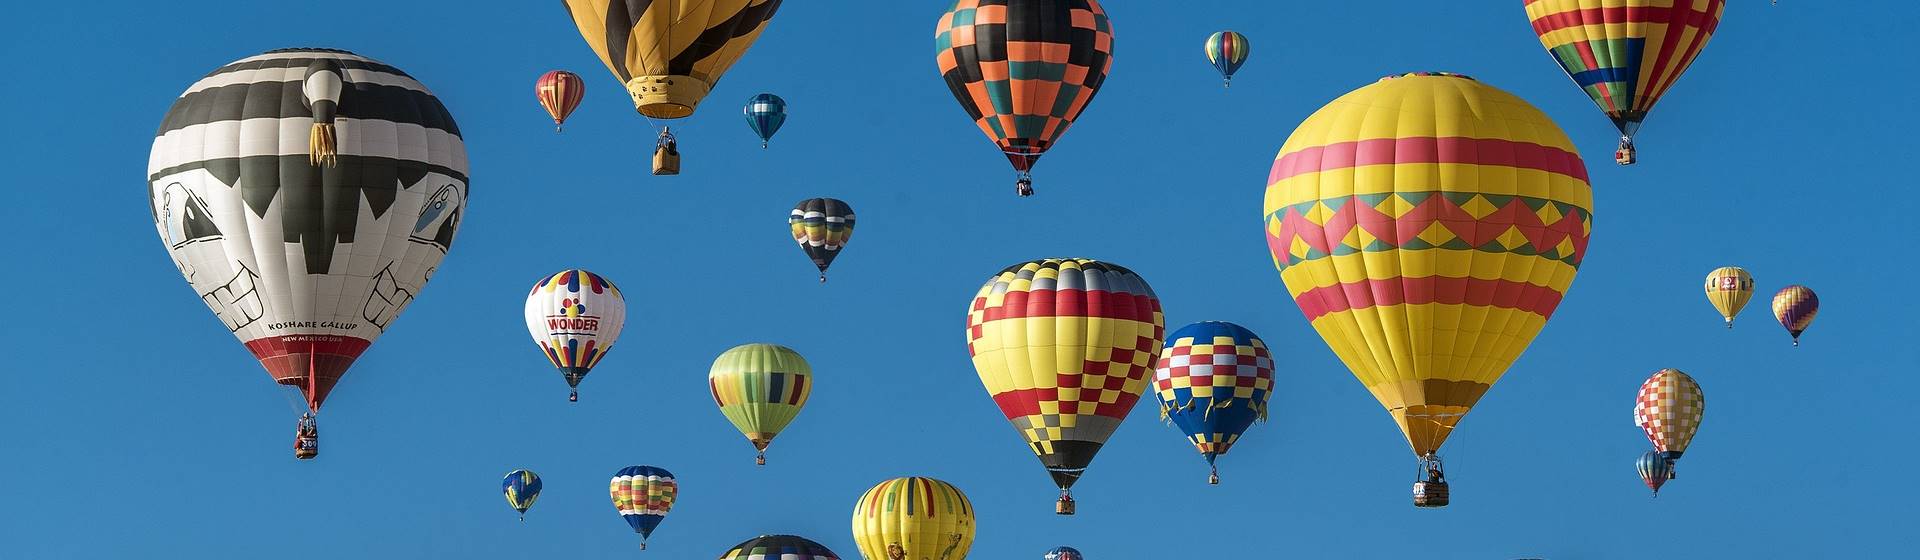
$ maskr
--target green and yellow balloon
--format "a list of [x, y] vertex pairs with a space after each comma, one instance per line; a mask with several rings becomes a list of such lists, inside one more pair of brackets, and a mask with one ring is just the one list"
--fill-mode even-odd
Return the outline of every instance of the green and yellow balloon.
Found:
[[710, 370], [709, 381], [711, 394], [722, 413], [754, 446], [758, 452], [756, 464], [765, 465], [765, 451], [772, 441], [799, 413], [807, 402], [813, 384], [811, 368], [804, 358], [792, 349], [774, 344], [754, 343], [735, 347], [718, 356]]

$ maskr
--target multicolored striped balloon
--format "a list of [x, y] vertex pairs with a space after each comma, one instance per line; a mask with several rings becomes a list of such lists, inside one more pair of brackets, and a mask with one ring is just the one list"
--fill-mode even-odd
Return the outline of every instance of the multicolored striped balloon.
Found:
[[1792, 334], [1794, 347], [1799, 345], [1798, 338], [1810, 325], [1819, 311], [1819, 299], [1812, 289], [1798, 285], [1790, 285], [1776, 293], [1772, 301], [1772, 309], [1777, 321]]
[[1203, 49], [1209, 61], [1223, 77], [1224, 87], [1229, 87], [1234, 73], [1244, 64], [1250, 53], [1250, 44], [1245, 36], [1230, 30], [1215, 32], [1207, 39]]
[[1020, 196], [1032, 195], [1029, 171], [1035, 163], [1064, 133], [1097, 94], [1112, 65], [1113, 29], [1104, 9], [1094, 0], [955, 0], [951, 9], [941, 16], [936, 28], [937, 60], [943, 79], [971, 120], [999, 147], [1020, 175]]
[[1524, 0], [1524, 6], [1535, 33], [1556, 62], [1613, 122], [1623, 137], [1623, 149], [1631, 150], [1631, 138], [1654, 105], [1666, 93], [1701, 52], [1711, 38], [1725, 9], [1726, 0]]
[[852, 518], [852, 532], [859, 551], [868, 559], [906, 559], [961, 560], [967, 556], [975, 537], [974, 509], [968, 498], [956, 487], [941, 480], [919, 477], [902, 477], [883, 482], [866, 491], [856, 503]]
[[772, 441], [804, 408], [812, 388], [813, 374], [809, 365], [799, 353], [787, 347], [772, 344], [754, 343], [735, 347], [721, 354], [711, 366], [709, 380], [711, 395], [725, 417], [746, 436], [759, 453], [755, 462], [765, 465], [765, 451]]
[[1268, 246], [1289, 293], [1323, 339], [1399, 424], [1416, 456], [1433, 457], [1459, 422], [1540, 332], [1568, 289], [1586, 252], [1592, 225], [1592, 193], [1581, 157], [1557, 124], [1524, 100], [1467, 77], [1442, 73], [1418, 73], [1386, 78], [1340, 97], [1307, 118], [1287, 140], [1272, 167], [1264, 208]]
[[821, 283], [826, 282], [826, 270], [849, 240], [855, 225], [855, 214], [848, 203], [832, 198], [813, 198], [799, 202], [790, 213], [789, 226], [794, 240], [819, 269]]
[[792, 535], [762, 535], [741, 543], [720, 556], [718, 560], [840, 560], [835, 553], [826, 547], [809, 539]]
[[1731, 329], [1736, 315], [1741, 311], [1751, 298], [1754, 288], [1754, 280], [1748, 272], [1739, 267], [1728, 266], [1715, 269], [1705, 279], [1705, 293], [1710, 302], [1723, 316], [1727, 328]]
[[644, 550], [651, 533], [664, 519], [677, 499], [678, 489], [674, 476], [665, 469], [649, 466], [629, 466], [617, 472], [610, 482], [610, 492], [613, 503], [619, 513], [642, 538], [640, 548]]
[[[1154, 390], [1160, 402], [1162, 419], [1171, 421], [1185, 433], [1211, 467], [1218, 456], [1224, 454], [1255, 421], [1265, 419], [1274, 377], [1273, 360], [1264, 342], [1248, 329], [1232, 323], [1208, 321], [1187, 325], [1170, 335], [1159, 357], [1154, 378]], [[1217, 470], [1209, 475], [1209, 483], [1218, 484]]]
[[520, 514], [520, 519], [524, 522], [524, 516], [527, 510], [535, 504], [543, 485], [538, 475], [529, 470], [519, 469], [508, 473], [503, 480], [503, 492], [509, 505]]
[[1037, 455], [1062, 492], [1056, 513], [1071, 514], [1074, 507], [1069, 491], [1107, 439], [1130, 412], [1147, 386], [1153, 362], [1161, 348], [1164, 323], [1159, 301], [1142, 277], [1121, 266], [1087, 259], [1046, 259], [1012, 265], [988, 280], [972, 300], [967, 321], [967, 345], [979, 377], [996, 404]]
[[778, 131], [786, 119], [786, 102], [778, 96], [770, 93], [760, 93], [749, 99], [743, 108], [743, 115], [748, 125], [762, 141], [763, 149], [767, 148], [771, 137]]
[[1669, 368], [1657, 371], [1643, 383], [1637, 394], [1634, 411], [1634, 421], [1646, 434], [1655, 449], [1670, 461], [1677, 460], [1684, 454], [1702, 422], [1704, 411], [1704, 394], [1694, 379], [1679, 370]]
[[585, 87], [581, 77], [571, 72], [563, 70], [553, 70], [541, 76], [536, 83], [536, 97], [540, 103], [551, 116], [555, 124], [556, 133], [560, 132], [566, 119], [578, 106], [583, 99]]
[[624, 299], [619, 289], [604, 277], [582, 269], [569, 269], [547, 276], [536, 282], [525, 302], [523, 315], [530, 334], [554, 367], [561, 373], [571, 389], [569, 401], [577, 401], [578, 384], [610, 351], [623, 329], [625, 314]]
[[1673, 463], [1658, 451], [1647, 451], [1635, 461], [1636, 470], [1656, 498], [1661, 487], [1672, 477]]

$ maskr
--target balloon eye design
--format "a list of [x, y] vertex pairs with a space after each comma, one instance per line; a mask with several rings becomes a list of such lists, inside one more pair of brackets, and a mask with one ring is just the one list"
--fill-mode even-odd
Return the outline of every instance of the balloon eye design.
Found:
[[451, 203], [451, 199], [456, 193], [454, 185], [447, 185], [438, 190], [421, 211], [416, 221], [413, 233], [420, 233], [444, 214], [448, 209]]

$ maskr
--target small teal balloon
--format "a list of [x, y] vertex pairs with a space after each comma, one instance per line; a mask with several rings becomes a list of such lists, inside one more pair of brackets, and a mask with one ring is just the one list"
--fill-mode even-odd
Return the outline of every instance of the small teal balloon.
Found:
[[768, 93], [760, 93], [749, 99], [743, 110], [743, 114], [750, 128], [762, 139], [763, 149], [767, 148], [770, 139], [786, 121], [786, 102], [778, 96]]
[[506, 474], [502, 484], [505, 497], [510, 506], [518, 512], [522, 521], [526, 512], [536, 501], [542, 488], [542, 482], [538, 475], [529, 470], [519, 469]]

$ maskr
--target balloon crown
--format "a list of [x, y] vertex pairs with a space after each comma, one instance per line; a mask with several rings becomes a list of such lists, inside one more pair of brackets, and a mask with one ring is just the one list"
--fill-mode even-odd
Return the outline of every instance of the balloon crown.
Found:
[[342, 54], [359, 56], [350, 51], [339, 49], [312, 47], [295, 47], [293, 48], [285, 48], [266, 51], [261, 54], [269, 54], [299, 52], [320, 52]]
[[1384, 81], [1404, 77], [1426, 76], [1435, 77], [1449, 77], [1477, 81], [1470, 76], [1463, 74], [1450, 72], [1432, 71], [1419, 71], [1385, 76], [1379, 81]]

